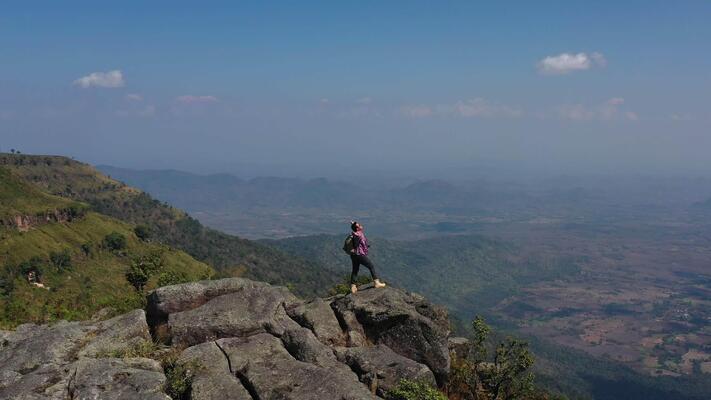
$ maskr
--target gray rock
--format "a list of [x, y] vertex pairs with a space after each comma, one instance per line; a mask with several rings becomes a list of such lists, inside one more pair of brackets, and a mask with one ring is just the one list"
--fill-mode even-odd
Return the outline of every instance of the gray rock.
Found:
[[199, 307], [185, 311], [169, 314], [168, 326], [172, 341], [176, 345], [189, 346], [220, 338], [247, 336], [266, 331], [270, 328], [275, 330], [279, 329], [279, 324], [275, 322], [276, 314], [286, 301], [295, 303], [296, 299], [286, 288], [267, 286], [244, 287], [239, 291], [215, 297]]
[[71, 373], [67, 387], [67, 398], [81, 400], [85, 399], [122, 400], [144, 399], [149, 400], [171, 400], [162, 390], [166, 380], [161, 367], [157, 361], [143, 358], [123, 359], [107, 358], [100, 359], [83, 358], [70, 366]]
[[148, 302], [147, 309], [148, 321], [151, 326], [167, 323], [169, 315], [178, 312], [196, 308], [219, 296], [240, 291], [246, 288], [264, 287], [269, 286], [267, 283], [253, 281], [241, 278], [227, 278], [229, 279], [210, 280], [180, 284], [162, 287], [150, 292], [147, 298]]
[[78, 354], [81, 357], [85, 356], [96, 357], [99, 353], [114, 352], [124, 350], [140, 344], [142, 342], [147, 342], [152, 341], [146, 320], [146, 316], [144, 310], [135, 310], [130, 312], [105, 321], [96, 322], [96, 329], [92, 334], [92, 338]]
[[[361, 328], [369, 342], [386, 345], [398, 354], [428, 366], [434, 374], [440, 387], [445, 383], [449, 372], [450, 362], [447, 340], [449, 333], [449, 323], [446, 310], [432, 305], [420, 296], [409, 294], [403, 291], [389, 287], [382, 289], [370, 289], [360, 290], [356, 294], [337, 298], [331, 304], [339, 319], [353, 331], [359, 332]], [[352, 319], [351, 312], [355, 316], [360, 329]]]
[[220, 339], [216, 342], [229, 358], [232, 371], [254, 398], [264, 399], [301, 400], [345, 400], [378, 399], [365, 386], [360, 383], [352, 372], [341, 369], [326, 368], [294, 359], [284, 347], [279, 339], [269, 334], [259, 334], [245, 338]]
[[[41, 325], [28, 324], [22, 325], [12, 332], [5, 332], [1, 341], [0, 352], [0, 398], [17, 399], [66, 398], [69, 382], [79, 362], [88, 362], [86, 357], [93, 356], [105, 351], [121, 350], [150, 339], [143, 310], [136, 310], [106, 321], [67, 322], [61, 321], [53, 325]], [[74, 378], [82, 378], [78, 373]], [[85, 368], [80, 371], [90, 371]]]
[[454, 354], [456, 357], [463, 358], [467, 357], [469, 353], [471, 346], [469, 339], [462, 337], [452, 337], [448, 339], [448, 347], [450, 351], [450, 354]]
[[362, 382], [377, 392], [378, 396], [385, 396], [386, 392], [395, 387], [402, 378], [415, 381], [424, 381], [434, 385], [436, 384], [433, 372], [427, 366], [404, 357], [394, 352], [385, 345], [378, 345], [373, 347], [346, 348], [344, 347], [336, 349], [338, 359], [349, 366], [359, 377]]
[[346, 344], [346, 338], [342, 329], [334, 313], [329, 304], [322, 299], [317, 298], [309, 302], [297, 304], [293, 307], [287, 309], [288, 315], [302, 326], [311, 330], [319, 341], [327, 345], [334, 346], [342, 346]]
[[250, 394], [232, 372], [226, 356], [215, 342], [207, 342], [184, 350], [179, 359], [178, 363], [191, 369], [192, 375], [191, 400], [253, 400]]

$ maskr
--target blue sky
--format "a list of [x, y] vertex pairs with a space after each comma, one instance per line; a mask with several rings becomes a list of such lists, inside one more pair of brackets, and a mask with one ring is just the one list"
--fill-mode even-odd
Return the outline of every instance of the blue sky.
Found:
[[293, 170], [326, 171], [350, 167], [354, 159], [371, 170], [460, 165], [512, 166], [556, 171], [711, 172], [705, 149], [711, 148], [711, 53], [711, 3], [702, 1], [550, 2], [282, 2], [120, 2], [4, 2], [0, 22], [0, 147], [5, 151], [12, 147], [28, 152], [66, 154], [91, 162], [125, 166], [238, 172], [243, 164], [290, 166]]

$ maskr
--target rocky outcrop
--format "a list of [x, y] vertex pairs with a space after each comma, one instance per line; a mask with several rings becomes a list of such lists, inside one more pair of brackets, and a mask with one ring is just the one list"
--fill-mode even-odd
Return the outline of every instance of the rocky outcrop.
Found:
[[69, 207], [71, 208], [49, 210], [35, 215], [16, 215], [5, 218], [0, 218], [0, 227], [5, 226], [16, 229], [22, 232], [29, 231], [31, 228], [50, 223], [55, 223], [59, 222], [64, 223], [71, 222], [74, 220], [83, 216], [85, 212], [84, 208], [76, 207]]
[[23, 325], [13, 332], [0, 332], [0, 398], [34, 399], [87, 398], [118, 399], [166, 399], [165, 375], [158, 361], [145, 358], [112, 358], [122, 352], [150, 339], [149, 328], [154, 337], [179, 354], [172, 367], [185, 371], [189, 398], [203, 400], [213, 399], [356, 400], [381, 398], [402, 379], [422, 380], [443, 385], [449, 372], [447, 312], [426, 302], [422, 297], [391, 288], [380, 289], [362, 288], [356, 295], [301, 301], [284, 288], [238, 278], [214, 281], [204, 281], [164, 287], [151, 292], [148, 297], [147, 314], [139, 310], [102, 322], [62, 322], [52, 326]]
[[[121, 316], [101, 322], [60, 322], [52, 326], [28, 324], [19, 326], [14, 332], [4, 332], [0, 341], [0, 399], [63, 399], [100, 398], [105, 399], [136, 398], [167, 399], [161, 388], [165, 379], [161, 368], [154, 360], [140, 359], [99, 358], [126, 350], [151, 339], [143, 310], [136, 310]], [[129, 393], [140, 393], [141, 397], [125, 397]], [[96, 393], [103, 393], [97, 398]]]
[[396, 353], [415, 361], [425, 364], [432, 370], [439, 384], [444, 384], [449, 372], [450, 362], [447, 339], [450, 333], [448, 316], [446, 310], [428, 303], [423, 297], [398, 290], [360, 290], [355, 296], [344, 296], [333, 301], [331, 305], [347, 331], [352, 345], [385, 344]]

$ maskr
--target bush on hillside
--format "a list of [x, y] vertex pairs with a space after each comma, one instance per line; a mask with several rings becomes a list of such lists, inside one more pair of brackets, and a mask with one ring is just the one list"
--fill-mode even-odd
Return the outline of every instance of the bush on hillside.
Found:
[[19, 270], [23, 277], [27, 278], [30, 273], [33, 273], [36, 281], [40, 281], [43, 274], [43, 260], [39, 257], [35, 256], [30, 259], [19, 264]]
[[68, 250], [66, 249], [60, 252], [51, 252], [49, 257], [51, 263], [57, 270], [61, 271], [71, 267], [71, 256]]
[[134, 229], [134, 233], [140, 240], [145, 241], [149, 239], [151, 235], [149, 227], [145, 225], [137, 225]]
[[80, 245], [80, 249], [81, 248], [83, 254], [87, 257], [91, 255], [93, 246], [93, 242], [92, 241], [88, 241]]
[[158, 279], [157, 286], [160, 287], [190, 282], [189, 277], [183, 273], [179, 273], [171, 271], [167, 271], [160, 274]]
[[113, 251], [117, 251], [125, 249], [127, 245], [127, 241], [125, 236], [118, 232], [113, 232], [105, 236], [104, 240], [104, 244], [109, 250]]
[[387, 397], [388, 400], [447, 400], [447, 397], [437, 389], [424, 381], [419, 381], [401, 380], [398, 386], [388, 392]]

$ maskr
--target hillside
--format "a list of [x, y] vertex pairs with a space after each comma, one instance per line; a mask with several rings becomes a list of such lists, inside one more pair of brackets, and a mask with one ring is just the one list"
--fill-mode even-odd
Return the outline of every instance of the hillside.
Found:
[[240, 276], [292, 287], [298, 295], [311, 296], [328, 288], [338, 279], [337, 274], [316, 268], [299, 257], [289, 255], [264, 245], [207, 228], [183, 211], [156, 200], [146, 193], [104, 175], [91, 166], [65, 157], [9, 154], [1, 154], [0, 166], [5, 166], [24, 179], [51, 194], [87, 203], [92, 210], [118, 219], [131, 224], [145, 225], [153, 240], [184, 251], [196, 259], [211, 265], [217, 270], [219, 276]]
[[73, 201], [48, 195], [25, 183], [5, 168], [0, 168], [0, 215], [10, 221], [23, 221], [23, 224], [7, 224], [0, 226], [0, 328], [11, 327], [24, 322], [46, 322], [58, 319], [86, 319], [102, 308], [109, 307], [115, 312], [122, 312], [142, 305], [144, 295], [129, 282], [127, 275], [135, 265], [150, 265], [150, 272], [143, 283], [143, 289], [150, 289], [166, 283], [195, 280], [212, 276], [213, 270], [207, 265], [197, 261], [183, 252], [171, 249], [166, 246], [141, 240], [135, 235], [133, 226], [92, 211], [87, 211], [87, 206]]
[[[462, 235], [410, 241], [394, 241], [377, 238], [372, 239], [372, 258], [382, 276], [395, 285], [419, 292], [440, 303], [445, 304], [454, 312], [468, 318], [475, 313], [481, 313], [493, 306], [523, 285], [543, 280], [550, 280], [574, 274], [578, 271], [576, 264], [569, 260], [546, 260], [529, 256], [510, 244], [476, 235]], [[350, 274], [350, 260], [341, 250], [343, 237], [336, 235], [317, 235], [262, 241], [289, 253], [301, 256], [338, 271], [342, 275]]]

